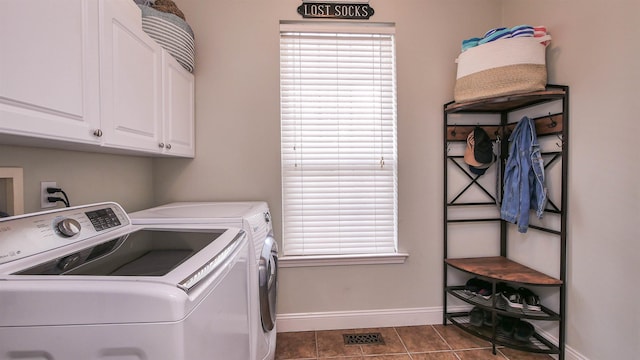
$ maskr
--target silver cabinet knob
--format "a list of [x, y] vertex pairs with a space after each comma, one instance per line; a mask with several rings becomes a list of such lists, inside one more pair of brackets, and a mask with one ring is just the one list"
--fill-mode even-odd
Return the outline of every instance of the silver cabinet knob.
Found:
[[103, 135], [103, 133], [101, 129], [96, 129], [93, 133], [94, 136], [98, 137], [102, 137]]
[[167, 144], [166, 147], [166, 149], [170, 150], [172, 148], [171, 144]]
[[164, 148], [165, 146], [165, 144], [163, 143], [159, 143], [158, 147], [159, 145], [159, 148]]

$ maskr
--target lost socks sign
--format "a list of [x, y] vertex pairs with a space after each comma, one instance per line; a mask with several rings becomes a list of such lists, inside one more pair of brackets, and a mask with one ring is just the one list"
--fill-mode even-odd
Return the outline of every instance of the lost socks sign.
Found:
[[304, 17], [302, 18], [322, 18], [345, 19], [351, 19], [366, 20], [374, 14], [374, 9], [366, 3], [356, 3], [352, 4], [342, 3], [331, 3], [309, 2], [305, 2], [297, 8], [298, 13]]

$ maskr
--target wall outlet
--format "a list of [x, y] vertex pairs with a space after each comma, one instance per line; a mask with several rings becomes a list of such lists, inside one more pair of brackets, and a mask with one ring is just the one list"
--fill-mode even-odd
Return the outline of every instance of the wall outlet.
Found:
[[50, 196], [58, 196], [55, 194], [50, 194], [47, 192], [47, 188], [50, 187], [57, 187], [57, 183], [56, 182], [48, 181], [42, 181], [41, 184], [41, 208], [45, 209], [46, 208], [51, 208], [56, 206], [56, 202], [49, 202], [47, 198]]

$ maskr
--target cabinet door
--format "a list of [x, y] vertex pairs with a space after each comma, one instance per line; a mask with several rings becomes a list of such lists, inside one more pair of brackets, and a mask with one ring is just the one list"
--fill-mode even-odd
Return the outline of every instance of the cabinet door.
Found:
[[148, 152], [160, 152], [161, 135], [161, 47], [142, 30], [140, 10], [133, 1], [110, 1], [104, 0], [100, 2], [101, 18], [101, 36], [100, 40], [101, 66], [101, 84], [102, 96], [101, 121], [104, 134], [104, 145], [122, 149], [140, 150]]
[[168, 155], [190, 157], [194, 157], [194, 87], [194, 79], [193, 75], [183, 68], [166, 50], [163, 54], [163, 84], [164, 100], [163, 104], [164, 128], [164, 152]]
[[98, 143], [100, 139], [93, 135], [99, 124], [99, 77], [97, 5], [94, 1], [73, 0], [61, 1], [42, 1], [2, 0], [0, 14], [0, 133], [23, 135], [39, 138], [88, 143]]

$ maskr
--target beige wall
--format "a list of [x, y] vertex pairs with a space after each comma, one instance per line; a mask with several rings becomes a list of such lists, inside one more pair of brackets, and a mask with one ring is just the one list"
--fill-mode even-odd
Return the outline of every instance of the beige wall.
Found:
[[[638, 2], [618, 0], [610, 2], [572, 0], [556, 1], [427, 1], [420, 0], [370, 1], [377, 14], [371, 20], [397, 23], [399, 175], [399, 248], [411, 254], [406, 264], [282, 269], [278, 312], [290, 313], [431, 307], [441, 306], [441, 167], [441, 106], [452, 97], [456, 58], [461, 40], [499, 25], [546, 24], [555, 38], [548, 52], [550, 82], [571, 85], [571, 121], [570, 164], [568, 346], [592, 359], [633, 358], [638, 352], [640, 313], [633, 304], [640, 294], [627, 283], [638, 272], [639, 232], [631, 225], [639, 220], [640, 189], [636, 184], [640, 171], [637, 160], [632, 160], [640, 122], [632, 117], [631, 106], [637, 93], [639, 53], [637, 38]], [[278, 46], [278, 20], [299, 20], [295, 10], [300, 1], [179, 1], [197, 35], [197, 158], [192, 162], [177, 160], [157, 160], [154, 167], [157, 202], [192, 199], [265, 199], [271, 204], [279, 234], [280, 208]]]
[[[24, 201], [25, 212], [31, 212], [40, 211], [40, 181], [55, 181], [69, 196], [72, 205], [77, 205], [105, 201], [115, 201], [119, 203], [129, 212], [146, 208], [153, 204], [152, 160], [148, 158], [90, 153], [50, 149], [0, 145], [0, 167], [23, 167]], [[64, 207], [61, 203], [57, 207]]]
[[[372, 1], [376, 14], [371, 21], [396, 22], [398, 86], [399, 222], [399, 248], [411, 255], [405, 264], [282, 269], [278, 310], [281, 314], [336, 311], [436, 307], [441, 304], [442, 265], [442, 156], [443, 142], [441, 138], [442, 104], [451, 99], [455, 73], [454, 60], [460, 50], [460, 41], [470, 34], [480, 33], [500, 22], [500, 1], [434, 1], [414, 0]], [[298, 0], [242, 1], [212, 1], [180, 0], [179, 4], [195, 32], [197, 57], [196, 72], [196, 159], [191, 161], [157, 159], [154, 167], [157, 202], [186, 200], [265, 199], [272, 209], [278, 236], [281, 228], [279, 81], [279, 20], [301, 20], [297, 12]]]
[[[640, 172], [637, 147], [640, 122], [633, 108], [640, 81], [640, 53], [637, 28], [640, 4], [637, 0], [506, 0], [398, 0], [392, 1], [370, 0], [376, 14], [371, 21], [392, 21], [397, 26], [400, 249], [411, 254], [406, 264], [282, 269], [278, 312], [287, 313], [411, 308], [441, 306], [442, 168], [441, 105], [451, 99], [459, 41], [498, 25], [547, 24], [554, 38], [548, 53], [550, 82], [571, 85], [571, 107], [568, 312], [568, 345], [590, 359], [633, 359], [640, 353], [640, 311], [636, 303], [640, 293], [635, 283], [640, 272], [640, 232], [637, 224], [640, 219]], [[19, 166], [25, 168], [25, 211], [39, 210], [39, 181], [55, 180], [68, 191], [74, 204], [108, 200], [120, 201], [129, 212], [173, 200], [236, 200], [265, 199], [271, 205], [278, 235], [280, 215], [278, 20], [297, 20], [298, 0], [234, 1], [176, 0], [196, 33], [197, 50], [196, 87], [197, 146], [195, 159], [155, 159], [6, 146], [0, 146], [0, 166]]]
[[640, 170], [637, 147], [640, 124], [635, 106], [638, 100], [640, 77], [640, 46], [638, 25], [640, 21], [640, 1], [634, 0], [566, 0], [562, 1], [542, 0], [508, 0], [503, 7], [505, 24], [531, 23], [548, 25], [554, 39], [547, 52], [550, 70], [549, 81], [571, 85], [570, 111], [571, 133], [570, 149], [568, 287], [568, 344], [590, 359], [627, 359], [638, 358], [640, 351], [640, 309], [637, 304], [640, 294], [639, 288], [635, 285], [640, 269], [640, 231], [637, 226], [640, 219], [640, 187], [638, 181]]

